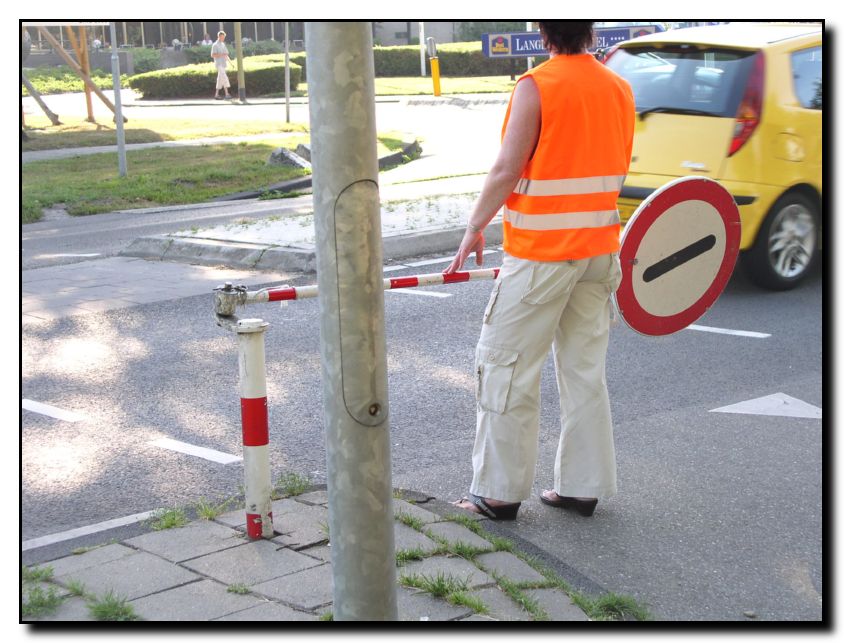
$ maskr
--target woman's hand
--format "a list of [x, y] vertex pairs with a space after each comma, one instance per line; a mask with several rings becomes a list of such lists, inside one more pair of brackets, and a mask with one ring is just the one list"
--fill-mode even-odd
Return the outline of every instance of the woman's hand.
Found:
[[475, 263], [480, 267], [483, 263], [483, 257], [485, 242], [482, 230], [474, 231], [467, 227], [466, 231], [456, 254], [450, 265], [443, 271], [443, 274], [451, 274], [460, 270], [471, 253], [475, 252]]

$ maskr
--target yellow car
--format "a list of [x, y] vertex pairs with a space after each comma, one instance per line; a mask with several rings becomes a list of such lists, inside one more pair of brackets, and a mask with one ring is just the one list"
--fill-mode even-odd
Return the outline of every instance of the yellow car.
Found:
[[639, 203], [655, 189], [677, 177], [702, 176], [718, 180], [734, 197], [742, 219], [741, 262], [748, 276], [760, 286], [777, 290], [790, 289], [803, 279], [819, 257], [822, 192], [822, 26], [818, 24], [734, 23], [722, 25], [672, 30], [636, 38], [620, 44], [606, 59], [606, 65], [629, 81], [635, 94], [637, 114], [632, 163], [618, 202], [623, 221], [630, 217]]

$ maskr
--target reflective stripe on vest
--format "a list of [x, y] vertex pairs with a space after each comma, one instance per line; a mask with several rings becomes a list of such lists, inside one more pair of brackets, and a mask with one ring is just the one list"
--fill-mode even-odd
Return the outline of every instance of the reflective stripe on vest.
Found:
[[618, 210], [612, 210], [547, 214], [527, 214], [511, 210], [505, 206], [503, 212], [504, 220], [509, 222], [513, 227], [522, 230], [567, 230], [585, 228], [597, 228], [621, 223]]
[[515, 193], [531, 196], [546, 196], [584, 194], [607, 192], [619, 192], [626, 177], [622, 176], [605, 176], [549, 180], [521, 178], [514, 189]]

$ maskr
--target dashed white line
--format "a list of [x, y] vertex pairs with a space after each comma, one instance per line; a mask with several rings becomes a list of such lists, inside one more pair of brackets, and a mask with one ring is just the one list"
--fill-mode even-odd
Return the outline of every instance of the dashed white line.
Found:
[[160, 438], [149, 443], [152, 445], [178, 452], [198, 457], [222, 464], [226, 464], [241, 461], [242, 457], [236, 456], [211, 449], [194, 445], [169, 438]]
[[22, 406], [23, 409], [69, 422], [76, 422], [86, 419], [83, 415], [46, 404], [27, 399], [22, 399]]
[[689, 330], [693, 330], [746, 337], [757, 338], [766, 338], [771, 336], [770, 334], [751, 331], [735, 330], [711, 327], [696, 325], [692, 324], [687, 327]]
[[415, 262], [406, 264], [409, 267], [419, 267], [423, 266], [449, 262], [453, 259], [453, 255], [448, 257], [444, 257], [425, 260]]
[[101, 253], [84, 253], [80, 254], [74, 253], [64, 253], [60, 254], [49, 255], [52, 257], [95, 257], [102, 256]]
[[33, 549], [56, 543], [122, 526], [124, 526], [146, 520], [161, 510], [157, 509], [151, 511], [135, 514], [121, 518], [109, 520], [91, 525], [28, 540], [22, 543], [22, 551]]
[[425, 296], [443, 298], [450, 297], [453, 295], [450, 293], [445, 293], [430, 291], [417, 290], [410, 288], [402, 288], [400, 289], [392, 289], [385, 291], [387, 292]]

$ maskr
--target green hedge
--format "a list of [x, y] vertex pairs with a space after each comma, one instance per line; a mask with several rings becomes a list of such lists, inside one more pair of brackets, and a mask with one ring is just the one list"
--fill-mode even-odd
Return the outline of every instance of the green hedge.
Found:
[[[128, 77], [128, 86], [142, 94], [144, 98], [167, 98], [204, 97], [212, 95], [215, 90], [217, 72], [213, 62], [208, 62], [155, 71]], [[254, 57], [244, 60], [245, 82], [248, 96], [256, 96], [280, 93], [284, 91], [284, 56], [274, 55]], [[290, 62], [290, 89], [294, 91], [302, 78], [302, 70], [300, 66]], [[230, 65], [227, 73], [233, 90], [237, 92], [237, 72], [235, 66]]]
[[[203, 61], [196, 64], [139, 74], [129, 77], [128, 86], [142, 93], [145, 98], [168, 98], [206, 96], [214, 92], [216, 71], [212, 62], [203, 62], [210, 57], [210, 47], [199, 47], [186, 48], [190, 59]], [[490, 59], [484, 56], [479, 42], [445, 43], [438, 46], [440, 72], [443, 77], [508, 76], [513, 68], [518, 75], [526, 69], [526, 59]], [[244, 46], [244, 60], [247, 94], [253, 96], [284, 92], [284, 52], [258, 55], [254, 51], [282, 46], [274, 41], [261, 41]], [[381, 47], [375, 46], [373, 50], [376, 77], [414, 77], [420, 74], [419, 46], [403, 46]], [[304, 52], [290, 53], [291, 87], [293, 91], [306, 77], [306, 57]], [[236, 87], [236, 70], [232, 65], [228, 72], [232, 87]], [[535, 57], [536, 65], [547, 57]], [[247, 48], [253, 52], [247, 58]]]
[[[56, 67], [49, 67], [27, 68], [23, 70], [27, 78], [39, 94], [45, 95], [84, 91], [84, 83], [80, 77], [66, 65]], [[98, 69], [93, 69], [90, 76], [95, 85], [101, 89], [109, 90], [113, 88], [113, 78], [111, 72]], [[125, 86], [128, 78], [124, 73], [121, 77], [121, 86]], [[29, 95], [28, 90], [22, 86], [22, 95]]]
[[[284, 49], [282, 43], [270, 39], [261, 41], [251, 41], [242, 47], [244, 57], [260, 56], [283, 53]], [[206, 46], [199, 45], [181, 49], [186, 55], [188, 64], [197, 64], [209, 61], [211, 58], [210, 54], [211, 46]], [[227, 43], [227, 47], [231, 59], [235, 59], [236, 46], [232, 43]]]
[[134, 74], [139, 74], [157, 70], [161, 68], [160, 54], [160, 50], [148, 48], [137, 47], [129, 49], [132, 55]]
[[[526, 59], [518, 58], [514, 60], [506, 59], [490, 59], [483, 55], [481, 42], [468, 42], [464, 43], [445, 43], [437, 46], [437, 50], [441, 75], [448, 77], [463, 77], [508, 75], [513, 67], [520, 75], [526, 68]], [[395, 46], [391, 47], [374, 47], [375, 77], [391, 77], [418, 76], [420, 72], [420, 55], [418, 46]], [[548, 57], [535, 57], [535, 65]], [[430, 72], [430, 65], [426, 61], [426, 67]]]

